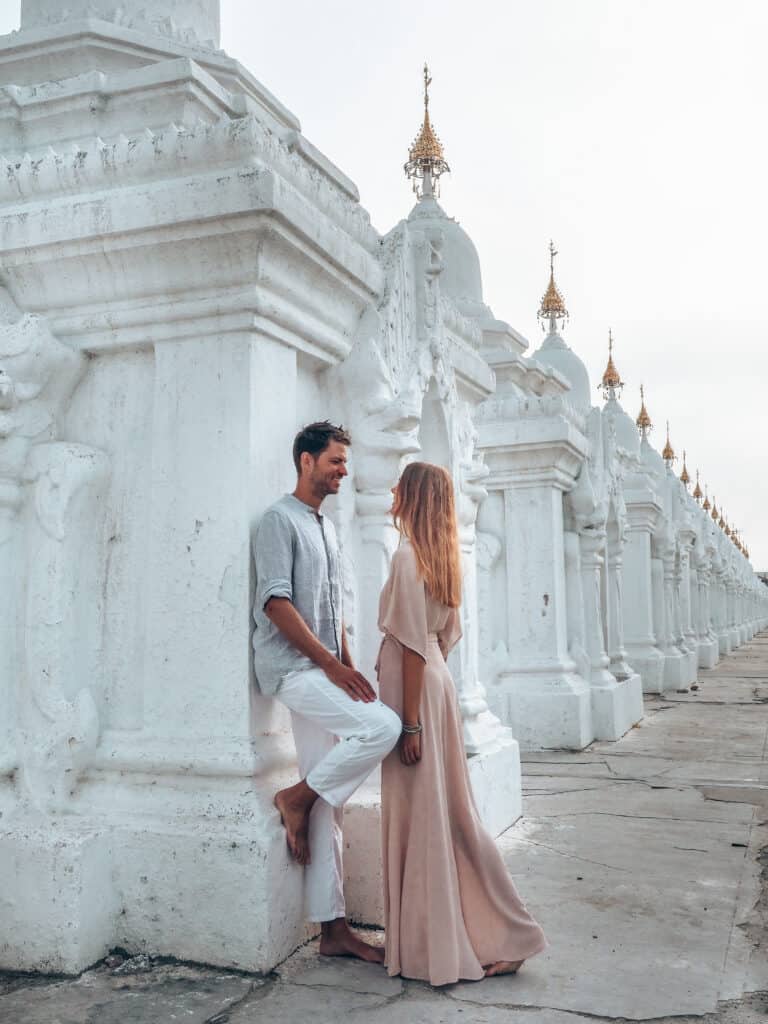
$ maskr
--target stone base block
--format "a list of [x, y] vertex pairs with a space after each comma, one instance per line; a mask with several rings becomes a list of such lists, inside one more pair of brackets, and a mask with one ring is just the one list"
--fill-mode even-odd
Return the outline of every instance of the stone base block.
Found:
[[17, 817], [13, 827], [0, 834], [0, 969], [77, 975], [115, 947], [251, 971], [269, 971], [308, 937], [302, 911], [303, 870], [289, 860], [283, 832], [274, 814], [268, 821], [235, 824], [217, 819], [174, 824], [146, 821], [95, 829], [78, 815], [62, 826], [56, 820], [35, 825]]
[[660, 650], [650, 645], [634, 645], [626, 644], [627, 659], [636, 673], [641, 676], [643, 693], [655, 694], [662, 693], [664, 689], [664, 657]]
[[119, 912], [119, 904], [112, 879], [113, 841], [109, 830], [80, 830], [76, 835], [52, 821], [19, 820], [0, 834], [0, 969], [75, 975], [104, 956], [114, 944], [116, 922]]
[[730, 634], [728, 631], [723, 631], [718, 633], [717, 638], [718, 640], [720, 657], [723, 657], [731, 653], [732, 649], [732, 644]]
[[698, 667], [708, 669], [714, 668], [719, 660], [719, 643], [715, 640], [702, 641], [698, 645]]
[[688, 656], [680, 651], [676, 650], [672, 652], [664, 652], [663, 692], [687, 687], [692, 682], [695, 675], [691, 678], [690, 666]]
[[[381, 812], [379, 779], [371, 777], [357, 792], [346, 806], [344, 822], [345, 896], [348, 915], [355, 923], [382, 926], [384, 921], [383, 886], [381, 867]], [[493, 751], [468, 757], [468, 768], [477, 807], [486, 828], [496, 837], [512, 825], [522, 814], [522, 793], [519, 748], [515, 740], [505, 739]]]
[[582, 749], [594, 740], [590, 689], [589, 684], [575, 673], [564, 673], [502, 671], [487, 691], [490, 708], [512, 731], [523, 751], [532, 751], [544, 749]]
[[248, 829], [233, 827], [224, 820], [164, 831], [136, 830], [122, 836], [116, 874], [122, 902], [117, 944], [132, 950], [249, 971], [270, 971], [309, 936], [303, 917], [303, 869], [289, 859], [283, 831], [276, 822]]
[[596, 739], [610, 741], [619, 739], [635, 724], [642, 719], [644, 711], [643, 706], [642, 683], [640, 675], [636, 673], [629, 678], [616, 682], [611, 686], [592, 687], [591, 692], [592, 714], [594, 735]]
[[698, 673], [698, 647], [688, 646], [687, 645], [685, 655], [687, 662], [687, 669], [688, 685], [696, 681]]
[[740, 632], [738, 627], [731, 627], [729, 631], [730, 635], [731, 649], [732, 651], [738, 648], [741, 644], [741, 639]]

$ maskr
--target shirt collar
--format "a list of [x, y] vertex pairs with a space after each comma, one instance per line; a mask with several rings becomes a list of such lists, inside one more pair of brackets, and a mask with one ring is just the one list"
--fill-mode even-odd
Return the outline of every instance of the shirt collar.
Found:
[[316, 509], [299, 499], [292, 493], [289, 493], [285, 495], [303, 510], [310, 514], [318, 516], [319, 518], [323, 518], [323, 514], [320, 509]]

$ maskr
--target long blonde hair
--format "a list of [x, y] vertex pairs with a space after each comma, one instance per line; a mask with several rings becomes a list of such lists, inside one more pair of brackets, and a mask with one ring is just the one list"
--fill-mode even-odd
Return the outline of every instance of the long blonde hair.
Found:
[[414, 462], [406, 466], [397, 485], [393, 510], [395, 526], [412, 544], [419, 571], [431, 596], [440, 603], [456, 609], [461, 604], [461, 566], [453, 485], [450, 475], [444, 468], [430, 463]]

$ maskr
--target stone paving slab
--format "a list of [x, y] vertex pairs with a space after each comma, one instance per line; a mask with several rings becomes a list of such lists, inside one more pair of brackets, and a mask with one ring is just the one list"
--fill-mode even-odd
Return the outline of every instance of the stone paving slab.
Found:
[[181, 964], [170, 965], [154, 964], [150, 973], [116, 977], [104, 966], [89, 971], [74, 980], [62, 980], [41, 984], [21, 977], [11, 986], [6, 982], [6, 994], [0, 994], [0, 1024], [148, 1024], [183, 1021], [187, 1024], [205, 1024], [265, 984], [263, 980], [221, 971], [203, 969]]

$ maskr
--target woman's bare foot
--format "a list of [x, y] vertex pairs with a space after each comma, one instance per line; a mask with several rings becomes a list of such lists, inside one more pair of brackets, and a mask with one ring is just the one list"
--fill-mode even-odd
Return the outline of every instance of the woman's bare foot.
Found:
[[521, 960], [516, 962], [500, 961], [484, 967], [485, 977], [489, 977], [506, 974], [516, 974], [525, 961]]
[[384, 960], [384, 947], [375, 946], [364, 941], [350, 929], [345, 919], [341, 918], [334, 921], [322, 923], [322, 931], [319, 950], [320, 954], [326, 956], [343, 956], [357, 958], [367, 962], [383, 964]]
[[292, 855], [300, 865], [304, 866], [310, 863], [311, 858], [309, 843], [309, 816], [317, 796], [303, 781], [295, 785], [279, 791], [275, 796], [273, 802], [279, 813], [286, 832], [287, 844]]

